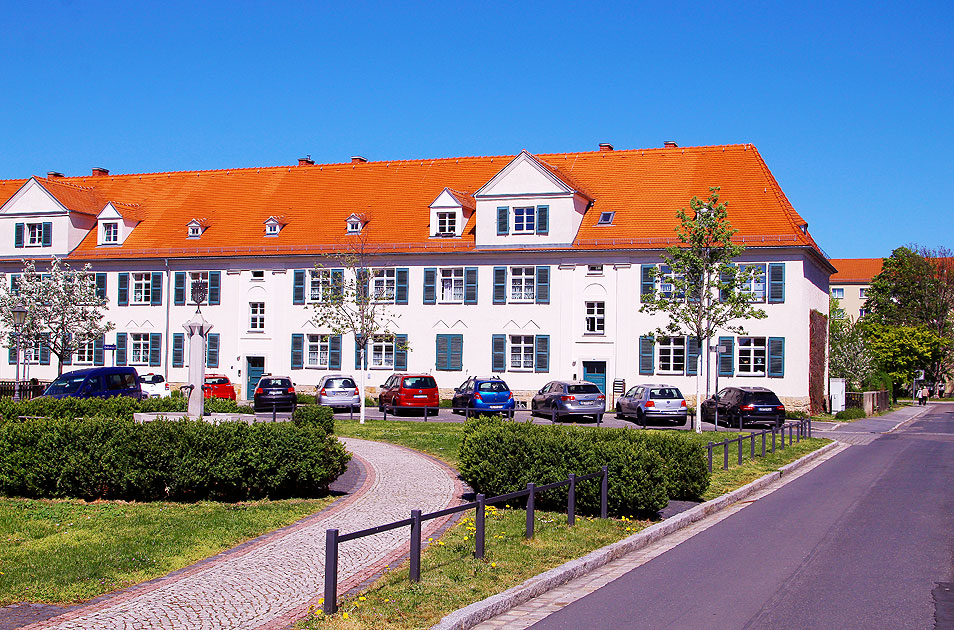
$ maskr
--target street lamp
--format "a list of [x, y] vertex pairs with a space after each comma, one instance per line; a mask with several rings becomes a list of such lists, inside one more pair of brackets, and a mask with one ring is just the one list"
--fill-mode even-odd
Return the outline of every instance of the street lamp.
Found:
[[22, 329], [26, 319], [27, 313], [27, 309], [20, 303], [10, 309], [15, 329], [16, 343], [16, 379], [13, 400], [15, 402], [20, 402], [20, 341]]

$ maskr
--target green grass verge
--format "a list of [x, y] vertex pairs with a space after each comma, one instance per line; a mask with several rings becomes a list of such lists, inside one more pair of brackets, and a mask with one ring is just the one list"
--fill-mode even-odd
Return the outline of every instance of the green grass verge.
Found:
[[428, 628], [449, 612], [517, 585], [535, 575], [630, 535], [648, 526], [648, 522], [580, 517], [573, 528], [566, 526], [566, 514], [537, 511], [535, 523], [535, 539], [524, 539], [526, 511], [513, 509], [494, 510], [487, 508], [486, 558], [480, 560], [474, 559], [473, 518], [472, 513], [437, 541], [432, 541], [422, 555], [421, 583], [410, 585], [406, 566], [387, 574], [359, 597], [342, 602], [338, 613], [329, 617], [316, 610], [297, 626], [315, 630], [319, 628], [366, 630]]
[[362, 425], [358, 421], [335, 419], [335, 434], [340, 437], [353, 437], [386, 442], [409, 447], [434, 456], [456, 468], [459, 460], [459, 451], [463, 436], [464, 425], [460, 423], [379, 420], [369, 421]]
[[232, 504], [205, 502], [192, 504], [59, 501], [0, 498], [0, 606], [22, 601], [53, 603], [71, 603], [87, 599], [177, 570], [269, 531], [289, 524], [324, 507], [334, 499], [265, 501]]

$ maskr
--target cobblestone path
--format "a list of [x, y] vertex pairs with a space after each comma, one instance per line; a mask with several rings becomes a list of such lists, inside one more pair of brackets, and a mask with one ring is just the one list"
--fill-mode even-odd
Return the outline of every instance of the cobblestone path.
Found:
[[[437, 510], [459, 502], [462, 488], [452, 470], [430, 458], [398, 446], [343, 437], [348, 449], [362, 461], [366, 470], [366, 479], [356, 492], [315, 515], [198, 564], [30, 626], [30, 630], [43, 628], [105, 630], [132, 629], [283, 629], [317, 603], [323, 589], [325, 529], [336, 528], [344, 533], [408, 517], [411, 509]], [[358, 584], [407, 552], [407, 528], [402, 528], [342, 544], [339, 548], [339, 594]], [[429, 522], [425, 536], [442, 526], [440, 519]]]

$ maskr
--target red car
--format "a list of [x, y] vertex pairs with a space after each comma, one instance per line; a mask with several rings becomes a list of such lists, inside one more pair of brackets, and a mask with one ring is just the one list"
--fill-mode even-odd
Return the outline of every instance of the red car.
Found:
[[386, 406], [395, 415], [402, 409], [427, 407], [427, 415], [437, 415], [440, 402], [439, 390], [433, 376], [425, 374], [402, 374], [398, 373], [392, 375], [381, 387], [378, 402], [378, 409], [383, 412]]
[[204, 383], [202, 388], [206, 399], [214, 397], [223, 399], [236, 400], [236, 396], [235, 391], [228, 377], [224, 375], [209, 374], [205, 376]]

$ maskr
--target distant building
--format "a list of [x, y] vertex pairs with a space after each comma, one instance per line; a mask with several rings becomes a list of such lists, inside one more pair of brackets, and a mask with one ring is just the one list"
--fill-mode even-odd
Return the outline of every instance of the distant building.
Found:
[[856, 321], [865, 314], [864, 305], [867, 298], [867, 291], [873, 278], [881, 272], [883, 258], [859, 258], [857, 259], [830, 259], [831, 264], [838, 270], [830, 278], [830, 296], [839, 300], [839, 306], [847, 315]]

